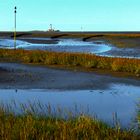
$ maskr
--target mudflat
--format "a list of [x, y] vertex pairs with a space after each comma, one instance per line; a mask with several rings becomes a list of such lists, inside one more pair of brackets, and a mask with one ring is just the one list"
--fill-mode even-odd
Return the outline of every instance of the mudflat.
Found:
[[13, 63], [0, 63], [0, 88], [3, 89], [50, 89], [71, 90], [85, 90], [104, 89], [109, 89], [111, 84], [123, 84], [135, 86], [140, 86], [140, 80], [130, 78], [116, 77], [111, 76], [102, 74], [101, 75], [93, 72], [80, 72], [72, 70], [69, 70], [57, 69], [44, 66], [27, 65], [23, 64]]

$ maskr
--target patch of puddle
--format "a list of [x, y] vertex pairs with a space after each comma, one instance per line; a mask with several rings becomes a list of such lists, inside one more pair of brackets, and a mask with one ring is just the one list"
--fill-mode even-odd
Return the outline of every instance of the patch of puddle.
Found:
[[34, 103], [39, 101], [42, 104], [49, 104], [54, 108], [58, 106], [63, 109], [68, 109], [72, 110], [75, 104], [77, 106], [77, 110], [83, 109], [82, 112], [87, 112], [88, 109], [88, 115], [94, 116], [95, 115], [100, 119], [111, 124], [113, 123], [113, 114], [116, 113], [121, 124], [124, 127], [130, 126], [130, 124], [135, 117], [136, 115], [137, 103], [139, 103], [140, 99], [140, 87], [132, 86], [117, 84], [111, 84], [111, 89], [105, 90], [79, 90], [75, 91], [57, 90], [45, 90], [41, 89], [35, 90], [36, 89], [28, 90], [21, 90], [1, 89], [0, 92], [0, 100], [1, 102], [6, 104], [10, 104], [10, 102], [14, 100], [16, 103], [20, 103], [27, 104], [30, 100], [30, 103]]

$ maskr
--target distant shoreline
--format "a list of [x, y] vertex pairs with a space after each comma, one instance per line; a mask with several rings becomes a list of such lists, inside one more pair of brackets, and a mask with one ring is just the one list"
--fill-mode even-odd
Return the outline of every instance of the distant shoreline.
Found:
[[[131, 36], [133, 35], [140, 36], [140, 31], [126, 31], [122, 32], [118, 31], [119, 32], [115, 31], [105, 32], [100, 32], [100, 31], [98, 32], [94, 31], [96, 32], [91, 31], [91, 32], [86, 31], [88, 32], [72, 31], [64, 31], [56, 32], [40, 31], [17, 31], [17, 38], [19, 34], [20, 36], [25, 37], [33, 37], [38, 35], [39, 38], [39, 36], [43, 37], [44, 35], [44, 37], [48, 36], [52, 37], [50, 36], [55, 35], [68, 34], [68, 36], [73, 36], [73, 38], [75, 34], [75, 38], [77, 36], [86, 37], [84, 36], [95, 35], [111, 35], [115, 36], [122, 35], [127, 36], [131, 35]], [[9, 37], [13, 36], [13, 32], [15, 31], [0, 31], [0, 37]]]

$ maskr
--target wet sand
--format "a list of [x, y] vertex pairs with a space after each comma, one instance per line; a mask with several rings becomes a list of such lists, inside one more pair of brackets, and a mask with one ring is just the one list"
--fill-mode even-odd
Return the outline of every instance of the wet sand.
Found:
[[49, 89], [70, 90], [96, 90], [94, 89], [105, 90], [111, 88], [111, 84], [122, 84], [134, 86], [140, 86], [140, 80], [136, 79], [129, 78], [115, 77], [107, 75], [99, 74], [92, 72], [80, 72], [72, 70], [67, 70], [51, 68], [43, 66], [38, 66], [28, 65], [13, 63], [0, 63], [0, 89]]

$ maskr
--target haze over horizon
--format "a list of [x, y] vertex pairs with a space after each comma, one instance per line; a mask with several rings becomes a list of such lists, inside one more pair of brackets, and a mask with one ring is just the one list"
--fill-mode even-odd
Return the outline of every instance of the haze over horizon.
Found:
[[14, 27], [14, 6], [17, 6], [17, 31], [45, 30], [44, 31], [48, 30], [50, 24], [52, 24], [54, 28], [63, 31], [140, 31], [140, 15], [139, 17], [140, 11], [140, 7], [139, 9], [140, 1], [138, 0], [119, 0], [115, 1], [109, 0], [68, 0], [70, 1], [62, 0], [42, 0], [38, 1], [30, 0], [31, 1], [23, 0], [10, 0], [4, 1], [6, 0], [0, 0], [0, 15], [1, 19], [0, 26], [0, 31], [13, 31]]

